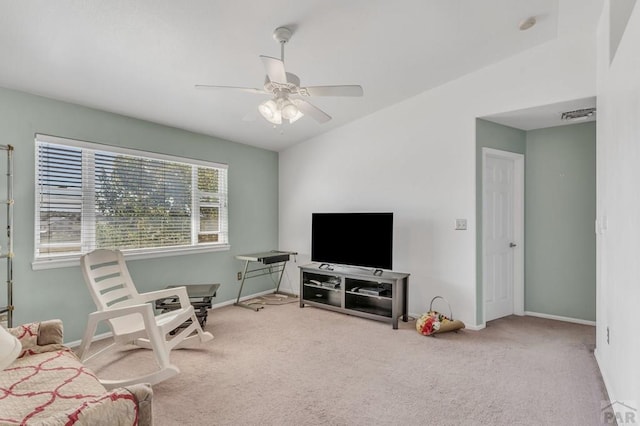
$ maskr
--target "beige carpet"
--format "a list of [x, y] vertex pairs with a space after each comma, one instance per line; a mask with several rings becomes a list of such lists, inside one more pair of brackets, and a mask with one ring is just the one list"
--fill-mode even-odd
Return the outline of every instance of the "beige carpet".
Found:
[[[529, 317], [509, 317], [491, 322], [486, 329], [424, 337], [415, 332], [415, 322], [401, 323], [399, 330], [393, 330], [391, 325], [308, 307], [302, 308], [293, 303], [276, 306], [268, 305], [259, 312], [232, 306], [211, 310], [206, 328], [216, 339], [197, 349], [173, 351], [172, 360], [181, 370], [181, 374], [154, 387], [154, 420], [156, 425], [584, 425], [601, 424], [601, 401], [608, 399], [593, 354], [595, 335], [593, 327]], [[149, 369], [153, 364], [147, 350], [134, 350], [101, 358], [88, 363], [100, 376], [109, 377]], [[114, 361], [104, 368], [97, 368], [107, 360]]]

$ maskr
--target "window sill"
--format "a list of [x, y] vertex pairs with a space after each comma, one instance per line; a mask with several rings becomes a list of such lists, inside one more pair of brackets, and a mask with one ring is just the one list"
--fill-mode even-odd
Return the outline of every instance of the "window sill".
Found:
[[[232, 247], [228, 244], [215, 245], [198, 247], [191, 247], [169, 248], [155, 250], [151, 251], [147, 250], [122, 250], [126, 260], [131, 260], [148, 259], [184, 255], [223, 251], [228, 251]], [[31, 265], [33, 270], [40, 270], [79, 266], [80, 264], [80, 255], [75, 256], [40, 259], [34, 260]]]

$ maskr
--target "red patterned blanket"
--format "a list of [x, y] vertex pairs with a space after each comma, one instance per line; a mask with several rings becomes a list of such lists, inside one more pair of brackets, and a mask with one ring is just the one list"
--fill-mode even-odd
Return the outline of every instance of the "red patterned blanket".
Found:
[[92, 372], [84, 366], [70, 349], [60, 345], [61, 348], [49, 352], [37, 353], [27, 350], [7, 368], [0, 372], [0, 425], [40, 425], [44, 426], [63, 425], [138, 425], [138, 398], [124, 387], [107, 392]]

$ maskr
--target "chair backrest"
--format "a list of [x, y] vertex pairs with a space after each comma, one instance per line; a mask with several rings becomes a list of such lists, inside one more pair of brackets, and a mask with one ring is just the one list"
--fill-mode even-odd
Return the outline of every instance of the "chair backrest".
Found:
[[140, 296], [132, 280], [128, 270], [122, 253], [118, 250], [97, 249], [81, 257], [81, 267], [85, 281], [98, 310], [104, 311], [111, 308], [130, 305], [139, 303]]

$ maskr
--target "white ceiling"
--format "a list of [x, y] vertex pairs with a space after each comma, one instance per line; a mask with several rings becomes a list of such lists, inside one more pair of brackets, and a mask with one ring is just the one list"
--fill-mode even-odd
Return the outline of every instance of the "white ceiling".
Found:
[[[559, 37], [594, 31], [603, 0], [262, 0], [135, 0], [0, 0], [0, 86], [58, 99], [278, 151], [529, 48]], [[365, 89], [363, 98], [337, 97], [309, 98], [311, 102], [334, 118], [324, 125], [305, 117], [291, 125], [273, 126], [257, 115], [257, 106], [266, 96], [221, 90], [195, 90], [194, 84], [262, 87], [265, 74], [258, 55], [280, 57], [280, 47], [272, 37], [274, 28], [288, 25], [294, 32], [285, 52], [286, 69], [300, 76], [303, 86], [359, 84]], [[518, 23], [529, 16], [536, 16], [538, 24], [528, 31], [519, 31]]]
[[549, 105], [538, 106], [525, 109], [507, 112], [484, 117], [480, 117], [486, 120], [527, 131], [537, 129], [567, 125], [595, 121], [597, 117], [597, 111], [592, 116], [570, 120], [564, 120], [561, 118], [563, 113], [596, 107], [596, 98], [594, 97], [572, 100]]

